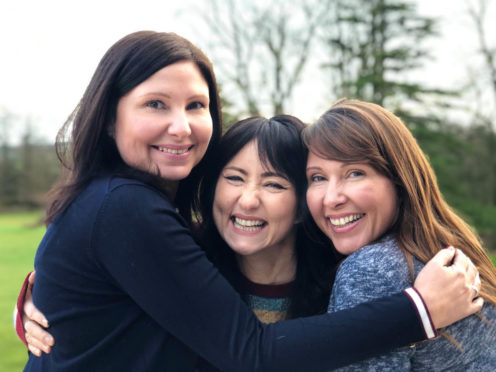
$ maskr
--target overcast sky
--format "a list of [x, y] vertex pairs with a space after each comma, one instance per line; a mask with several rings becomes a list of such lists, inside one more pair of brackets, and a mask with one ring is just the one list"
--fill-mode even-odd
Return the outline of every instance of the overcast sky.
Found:
[[[79, 100], [98, 62], [109, 46], [126, 34], [139, 30], [173, 31], [187, 38], [201, 47], [205, 40], [204, 35], [198, 35], [190, 25], [198, 22], [198, 16], [184, 9], [190, 9], [200, 0], [83, 0], [17, 0], [0, 2], [0, 109], [6, 109], [22, 118], [31, 117], [36, 126], [37, 135], [53, 141], [57, 131]], [[419, 77], [438, 86], [449, 88], [463, 83], [469, 68], [476, 66], [480, 62], [475, 56], [477, 39], [466, 13], [466, 0], [417, 0], [419, 12], [424, 15], [439, 17], [442, 35], [428, 44], [432, 49], [435, 59], [426, 65]], [[300, 105], [292, 114], [299, 115], [304, 121], [309, 121], [325, 108], [321, 103]], [[492, 45], [496, 45], [496, 4], [493, 0], [487, 15], [492, 24]], [[12, 139], [17, 138], [23, 126], [23, 120], [19, 120], [9, 134]], [[209, 55], [208, 49], [204, 47], [204, 51]]]

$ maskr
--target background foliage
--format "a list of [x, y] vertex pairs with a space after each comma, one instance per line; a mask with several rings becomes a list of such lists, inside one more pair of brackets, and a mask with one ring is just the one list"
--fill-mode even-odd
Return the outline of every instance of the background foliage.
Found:
[[[482, 237], [487, 248], [496, 251], [496, 97], [496, 47], [487, 42], [485, 13], [490, 0], [467, 1], [467, 19], [479, 39], [479, 55], [482, 65], [479, 74], [468, 76], [466, 82], [459, 90], [447, 91], [415, 80], [412, 74], [430, 62], [427, 40], [438, 37], [438, 20], [418, 15], [414, 2], [406, 0], [275, 0], [269, 1], [211, 0], [198, 7], [197, 12], [208, 39], [208, 53], [213, 60], [221, 86], [225, 128], [241, 117], [260, 114], [270, 116], [289, 111], [296, 91], [305, 85], [311, 94], [312, 83], [305, 80], [310, 69], [317, 68], [328, 88], [325, 94], [329, 104], [342, 97], [362, 99], [380, 104], [399, 115], [411, 129], [435, 169], [441, 189], [447, 201], [472, 224]], [[32, 121], [0, 108], [0, 210], [35, 208], [43, 207], [46, 192], [57, 177], [59, 167], [52, 146], [47, 144], [34, 133]], [[25, 132], [20, 145], [13, 146], [9, 140], [9, 128], [24, 121]]]
[[[478, 53], [480, 65], [475, 73], [467, 73], [466, 81], [456, 89], [448, 91], [414, 79], [430, 61], [431, 52], [427, 46], [430, 39], [439, 37], [438, 20], [419, 15], [412, 0], [277, 0], [265, 1], [211, 0], [195, 6], [203, 32], [198, 36], [207, 35], [206, 50], [213, 62], [220, 83], [225, 127], [246, 116], [261, 114], [268, 116], [291, 111], [297, 89], [308, 89], [307, 95], [314, 94], [310, 77], [316, 70], [327, 88], [323, 96], [314, 97], [330, 103], [342, 97], [363, 99], [381, 104], [401, 117], [411, 130], [435, 169], [440, 187], [446, 200], [477, 230], [495, 262], [496, 237], [496, 46], [488, 42], [485, 14], [491, 0], [467, 0], [467, 20], [479, 38]], [[36, 225], [46, 201], [46, 193], [57, 177], [59, 169], [53, 146], [35, 132], [33, 120], [15, 114], [0, 104], [0, 214], [0, 267], [0, 337], [3, 346], [0, 350], [0, 371], [20, 370], [25, 361], [25, 353], [21, 343], [15, 339], [11, 326], [11, 310], [24, 275], [30, 270], [37, 245], [45, 229]], [[14, 125], [25, 127], [21, 142], [15, 145], [9, 136]]]

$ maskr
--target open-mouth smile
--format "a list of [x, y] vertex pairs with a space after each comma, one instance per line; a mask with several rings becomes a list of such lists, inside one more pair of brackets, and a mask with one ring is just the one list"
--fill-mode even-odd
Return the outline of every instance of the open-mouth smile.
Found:
[[235, 216], [231, 216], [231, 220], [236, 228], [240, 229], [241, 230], [251, 232], [258, 231], [264, 228], [267, 224], [267, 222], [260, 220], [251, 219], [249, 220], [240, 218]]
[[174, 155], [181, 155], [186, 153], [192, 149], [193, 147], [193, 145], [191, 145], [191, 146], [183, 148], [173, 148], [157, 146], [152, 146], [152, 147], [161, 152]]
[[366, 214], [362, 213], [360, 214], [353, 214], [345, 217], [337, 218], [328, 218], [332, 226], [337, 227], [344, 227], [359, 220], [360, 219]]

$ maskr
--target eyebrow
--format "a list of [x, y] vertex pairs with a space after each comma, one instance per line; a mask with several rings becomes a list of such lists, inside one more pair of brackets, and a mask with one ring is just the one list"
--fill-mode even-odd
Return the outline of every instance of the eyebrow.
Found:
[[[348, 162], [342, 162], [342, 165], [341, 163], [340, 168], [343, 168], [347, 166], [360, 165], [364, 164], [365, 165], [369, 165], [369, 164], [365, 162], [355, 161], [352, 161]], [[322, 168], [317, 166], [306, 167], [306, 171], [315, 170], [322, 170]]]
[[[270, 171], [268, 171], [261, 174], [262, 177], [277, 177], [282, 178], [286, 180], [288, 179], [287, 177], [279, 173]], [[243, 175], [247, 175], [247, 172], [242, 168], [237, 167], [233, 166], [228, 166], [230, 167], [225, 167], [224, 170], [232, 170], [237, 171], [243, 174]]]
[[171, 98], [171, 96], [165, 93], [161, 92], [148, 92], [140, 96], [142, 97], [153, 96], [162, 96], [167, 98]]
[[[140, 96], [142, 97], [153, 96], [161, 96], [169, 99], [173, 98], [168, 94], [163, 92], [148, 92]], [[209, 95], [201, 94], [194, 94], [188, 97], [187, 96], [187, 100], [200, 99], [210, 99]]]

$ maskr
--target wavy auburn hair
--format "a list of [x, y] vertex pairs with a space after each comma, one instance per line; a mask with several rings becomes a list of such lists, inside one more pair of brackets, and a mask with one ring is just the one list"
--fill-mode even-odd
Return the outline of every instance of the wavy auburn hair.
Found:
[[303, 141], [310, 150], [322, 158], [345, 162], [365, 162], [392, 181], [396, 188], [399, 205], [398, 218], [390, 230], [396, 235], [400, 247], [405, 254], [409, 263], [413, 280], [413, 264], [410, 254], [425, 263], [444, 247], [451, 245], [462, 249], [479, 270], [482, 283], [480, 295], [496, 305], [496, 270], [485, 251], [476, 233], [448, 205], [440, 192], [433, 169], [412, 134], [401, 120], [390, 112], [376, 104], [346, 99], [337, 102], [314, 123], [304, 130]]

